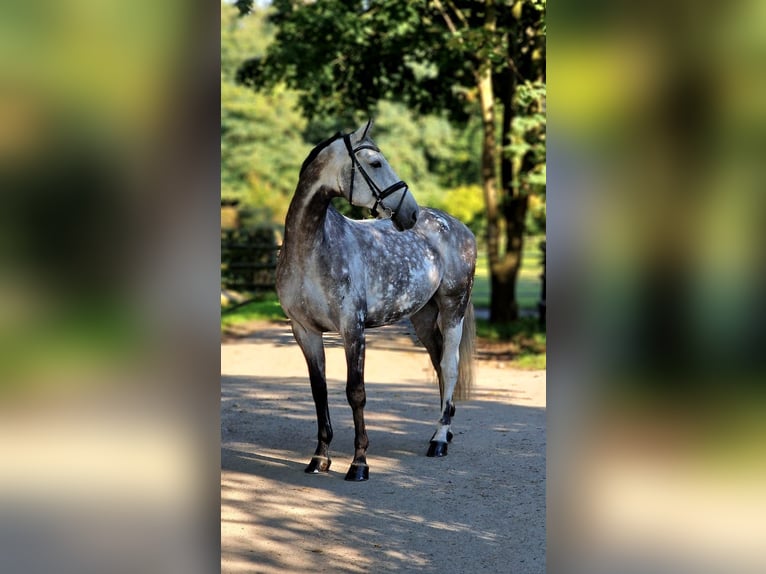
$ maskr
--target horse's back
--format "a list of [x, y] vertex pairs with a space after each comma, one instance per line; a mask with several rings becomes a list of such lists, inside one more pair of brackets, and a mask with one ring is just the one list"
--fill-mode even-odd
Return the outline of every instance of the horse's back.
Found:
[[[470, 292], [472, 286], [477, 254], [476, 237], [464, 223], [445, 212], [434, 208], [420, 207], [416, 224], [409, 231], [397, 231], [390, 220], [376, 220], [354, 221], [337, 214], [344, 222], [336, 220], [335, 224], [346, 228], [355, 238], [354, 244], [378, 261], [377, 265], [369, 266], [367, 270], [379, 275], [377, 283], [396, 284], [392, 279], [397, 276], [427, 275], [432, 289], [426, 300], [437, 290], [451, 295]], [[417, 290], [424, 296], [424, 287]]]
[[430, 235], [435, 234], [444, 235], [446, 239], [461, 243], [466, 242], [475, 245], [475, 237], [468, 227], [462, 222], [450, 214], [438, 209], [425, 207], [421, 207], [415, 229]]
[[437, 209], [429, 208], [421, 208], [415, 228], [415, 232], [421, 234], [427, 242], [433, 246], [440, 254], [444, 263], [445, 269], [449, 274], [460, 275], [467, 273], [473, 274], [475, 267], [477, 251], [475, 236], [465, 224], [447, 213]]

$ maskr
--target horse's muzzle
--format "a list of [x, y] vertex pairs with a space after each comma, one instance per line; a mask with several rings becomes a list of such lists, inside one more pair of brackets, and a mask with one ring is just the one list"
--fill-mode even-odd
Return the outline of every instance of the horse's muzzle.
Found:
[[392, 219], [394, 225], [397, 230], [402, 231], [410, 229], [416, 224], [418, 215], [419, 208], [415, 205], [414, 209], [403, 209], [393, 214]]

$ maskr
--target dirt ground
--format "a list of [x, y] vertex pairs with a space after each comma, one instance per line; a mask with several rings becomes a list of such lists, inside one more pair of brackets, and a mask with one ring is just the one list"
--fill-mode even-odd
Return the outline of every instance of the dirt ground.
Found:
[[345, 395], [345, 360], [337, 336], [326, 335], [328, 389], [334, 434], [329, 475], [308, 475], [302, 472], [315, 447], [316, 428], [315, 413], [303, 357], [286, 324], [263, 323], [246, 337], [226, 340], [221, 346], [222, 378], [221, 419], [222, 460], [221, 523], [222, 573], [277, 573], [313, 571], [330, 573], [435, 572], [442, 574], [480, 572], [525, 574], [545, 572], [545, 371], [514, 371], [498, 356], [481, 352], [473, 400], [458, 404], [452, 428], [455, 435], [446, 458], [427, 458], [425, 454], [439, 415], [439, 389], [425, 351], [415, 343], [407, 323], [368, 332], [366, 370], [369, 482], [353, 483], [342, 480], [353, 454], [353, 423]]

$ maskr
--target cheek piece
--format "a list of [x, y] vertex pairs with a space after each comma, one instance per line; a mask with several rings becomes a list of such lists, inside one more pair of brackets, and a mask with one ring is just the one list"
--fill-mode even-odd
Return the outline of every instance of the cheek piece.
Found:
[[[342, 137], [352, 162], [352, 168], [349, 195], [349, 202], [352, 203], [355, 172], [359, 171], [371, 190], [376, 200], [371, 210], [372, 214], [377, 217], [379, 214], [378, 205], [389, 211], [392, 217], [396, 214], [401, 207], [408, 190], [407, 184], [403, 181], [399, 181], [382, 190], [381, 190], [364, 169], [356, 157], [356, 154], [363, 149], [369, 149], [379, 152], [378, 148], [370, 144], [363, 144], [354, 149], [351, 144], [350, 135], [347, 134]], [[405, 190], [401, 195], [401, 197], [395, 209], [391, 209], [382, 204], [383, 200], [402, 188]]]

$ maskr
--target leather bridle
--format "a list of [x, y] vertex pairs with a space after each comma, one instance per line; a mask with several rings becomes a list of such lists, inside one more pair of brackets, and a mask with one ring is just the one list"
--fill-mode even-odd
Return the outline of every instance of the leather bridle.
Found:
[[[369, 149], [377, 152], [381, 152], [377, 147], [371, 144], [362, 144], [353, 149], [351, 143], [350, 134], [346, 134], [342, 137], [352, 162], [351, 180], [349, 194], [349, 203], [352, 203], [355, 172], [358, 170], [368, 185], [376, 201], [371, 210], [373, 216], [378, 217], [378, 206], [381, 205], [383, 200], [400, 189], [405, 188], [395, 209], [391, 209], [385, 206], [382, 207], [390, 212], [392, 217], [398, 212], [408, 191], [408, 185], [403, 181], [399, 181], [382, 190], [378, 186], [364, 169], [356, 156], [358, 152], [364, 149]], [[367, 127], [362, 136], [363, 140], [367, 131]]]

